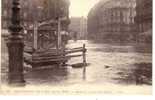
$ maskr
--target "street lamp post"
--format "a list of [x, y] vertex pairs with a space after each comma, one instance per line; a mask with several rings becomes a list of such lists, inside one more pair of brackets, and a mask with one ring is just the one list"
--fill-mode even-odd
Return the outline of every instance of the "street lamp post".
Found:
[[20, 24], [20, 7], [19, 7], [20, 5], [19, 0], [13, 0], [12, 3], [12, 9], [11, 24], [9, 28], [9, 29], [11, 33], [11, 35], [9, 37], [9, 41], [7, 42], [9, 58], [9, 70], [8, 77], [9, 85], [14, 86], [24, 86], [25, 84], [23, 73], [23, 50], [24, 46], [22, 34], [21, 32], [22, 28]]

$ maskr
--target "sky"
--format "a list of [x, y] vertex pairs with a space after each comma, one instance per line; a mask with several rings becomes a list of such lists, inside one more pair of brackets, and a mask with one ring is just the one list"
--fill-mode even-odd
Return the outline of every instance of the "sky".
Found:
[[91, 8], [99, 1], [101, 0], [70, 0], [70, 4], [71, 2], [70, 7], [70, 17], [83, 17], [81, 16], [86, 17], [87, 17], [88, 14]]

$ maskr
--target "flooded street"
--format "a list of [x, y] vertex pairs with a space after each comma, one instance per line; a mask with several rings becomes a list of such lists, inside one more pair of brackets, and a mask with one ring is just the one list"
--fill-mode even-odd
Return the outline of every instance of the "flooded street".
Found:
[[[86, 44], [87, 51], [86, 56], [87, 61], [88, 65], [86, 68], [86, 73], [83, 73], [83, 68], [73, 68], [70, 66], [59, 68], [53, 68], [53, 66], [48, 66], [48, 68], [42, 69], [30, 69], [25, 68], [24, 75], [27, 87], [31, 86], [40, 87], [44, 86], [45, 88], [43, 89], [47, 89], [50, 87], [57, 90], [62, 90], [62, 89], [70, 91], [70, 89], [73, 91], [79, 90], [81, 92], [79, 93], [88, 91], [87, 90], [94, 93], [95, 91], [98, 93], [102, 91], [103, 92], [107, 91], [114, 92], [114, 94], [119, 92], [127, 94], [128, 93], [139, 93], [150, 94], [152, 89], [152, 53], [150, 52], [137, 52], [137, 50], [140, 51], [132, 45], [105, 44], [101, 43], [95, 43], [90, 41], [84, 40], [80, 40], [78, 41], [69, 41], [67, 48], [81, 47], [84, 44]], [[6, 69], [7, 67], [7, 52], [5, 51], [1, 51], [3, 52], [2, 57], [2, 79], [7, 77], [5, 76], [8, 74], [4, 74], [8, 71]], [[70, 64], [82, 63], [82, 57], [77, 57], [79, 58], [73, 58], [68, 61], [67, 64], [72, 65]], [[42, 88], [37, 88], [40, 89]], [[135, 89], [136, 91], [133, 90]]]
[[[133, 73], [133, 71], [137, 66], [133, 65], [136, 63], [151, 63], [152, 59], [151, 58], [151, 54], [147, 53], [145, 54], [134, 52], [135, 50], [136, 49], [132, 46], [120, 46], [116, 45], [100, 44], [92, 43], [89, 41], [84, 41], [82, 42], [86, 44], [88, 50], [87, 55], [87, 63], [91, 63], [90, 64], [87, 68], [86, 78], [86, 82], [103, 84], [104, 83], [124, 83], [135, 84], [134, 76], [132, 77], [128, 76]], [[70, 62], [70, 63], [79, 61], [80, 63], [80, 60], [78, 59], [72, 59]], [[74, 46], [76, 47], [78, 43], [79, 42], [75, 43], [73, 43], [70, 45], [68, 45], [72, 47]], [[76, 73], [76, 69], [72, 69], [75, 70]], [[75, 80], [77, 79], [75, 78], [74, 78]], [[128, 78], [133, 78], [131, 79]], [[79, 43], [80, 45], [80, 42]], [[151, 65], [150, 66], [151, 68]]]
[[[152, 60], [151, 53], [141, 53], [135, 52], [135, 48], [132, 46], [122, 46], [105, 44], [95, 43], [88, 41], [79, 41], [73, 42], [75, 41], [69, 41], [69, 43], [66, 48], [73, 48], [80, 47], [84, 44], [86, 44], [87, 51], [87, 55], [86, 57], [88, 65], [86, 68], [86, 72], [84, 75], [83, 70], [83, 68], [72, 68], [71, 66], [67, 66], [67, 68], [53, 69], [49, 69], [33, 70], [25, 74], [25, 78], [27, 83], [29, 84], [42, 85], [50, 85], [48, 86], [56, 85], [61, 86], [59, 85], [69, 86], [67, 85], [84, 84], [114, 84], [126, 84], [130, 85], [143, 84], [151, 84], [151, 75], [152, 66], [151, 64]], [[148, 74], [143, 76], [141, 72], [139, 76], [133, 74], [138, 73], [136, 72], [135, 72], [138, 67], [139, 64], [141, 64], [140, 67], [148, 67], [147, 69], [151, 72], [145, 73]], [[79, 58], [73, 58], [68, 61], [69, 65], [78, 63], [82, 63], [82, 57], [77, 57]], [[137, 83], [142, 76], [142, 78], [145, 78], [138, 83]], [[82, 78], [85, 77], [85, 79]]]

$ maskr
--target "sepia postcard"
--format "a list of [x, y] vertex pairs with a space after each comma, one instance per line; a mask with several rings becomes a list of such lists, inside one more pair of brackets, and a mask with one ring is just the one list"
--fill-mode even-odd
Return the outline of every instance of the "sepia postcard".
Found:
[[1, 69], [0, 74], [1, 78], [0, 83], [0, 94], [3, 95], [75, 95], [152, 95], [153, 91], [152, 50], [152, 38], [153, 34], [152, 27], [153, 5], [152, 0], [1, 0]]

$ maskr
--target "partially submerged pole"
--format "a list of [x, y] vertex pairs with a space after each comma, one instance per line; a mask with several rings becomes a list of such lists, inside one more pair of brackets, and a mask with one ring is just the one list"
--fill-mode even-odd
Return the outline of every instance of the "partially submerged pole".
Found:
[[19, 7], [20, 5], [19, 0], [13, 0], [12, 4], [12, 6], [13, 4], [12, 9], [11, 24], [9, 28], [11, 33], [11, 35], [9, 37], [9, 41], [7, 42], [9, 58], [9, 70], [8, 77], [9, 85], [14, 86], [24, 86], [25, 84], [23, 73], [23, 54], [24, 44], [22, 35], [21, 30], [23, 29], [20, 24], [20, 7]]
[[83, 44], [83, 78], [85, 81], [86, 77], [86, 51], [85, 44]]

